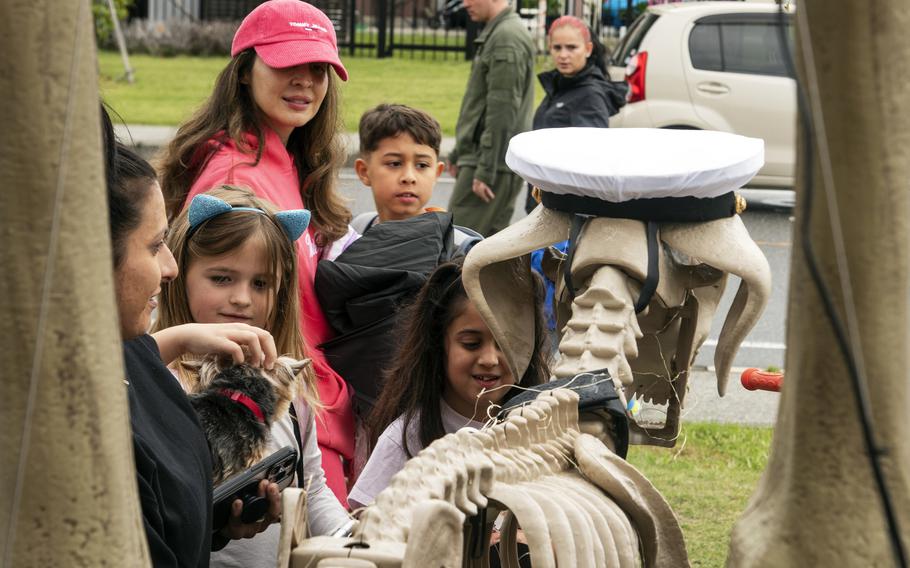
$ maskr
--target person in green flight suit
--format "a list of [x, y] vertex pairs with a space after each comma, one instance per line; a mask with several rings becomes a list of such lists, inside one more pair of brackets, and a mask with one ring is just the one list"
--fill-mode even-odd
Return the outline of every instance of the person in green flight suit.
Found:
[[533, 69], [535, 52], [530, 35], [522, 21], [505, 0], [464, 0], [464, 5], [472, 21], [486, 23], [485, 28], [476, 40], [476, 52], [456, 127], [456, 145], [449, 157], [449, 172], [457, 181], [448, 207], [457, 224], [469, 227], [487, 236], [507, 227], [512, 215], [515, 200], [522, 187], [522, 180], [508, 169], [504, 160], [509, 141], [516, 134], [530, 130], [533, 106]]

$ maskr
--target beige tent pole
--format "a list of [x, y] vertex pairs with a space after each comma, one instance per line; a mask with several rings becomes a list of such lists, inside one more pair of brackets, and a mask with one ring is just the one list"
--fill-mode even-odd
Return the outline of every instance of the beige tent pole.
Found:
[[0, 269], [0, 370], [0, 566], [147, 566], [149, 562], [138, 501], [116, 309], [114, 301], [106, 201], [101, 161], [96, 58], [89, 0], [4, 0], [0, 5], [0, 52], [5, 62], [0, 82], [3, 103], [0, 107]]
[[[905, 0], [885, 0], [875, 3], [839, 2], [836, 8], [821, 0], [804, 0], [797, 4], [799, 48], [795, 55], [811, 103], [817, 144], [813, 146], [814, 196], [810, 212], [804, 206], [806, 177], [799, 171], [796, 227], [804, 215], [811, 214], [811, 242], [838, 313], [861, 350], [860, 367], [867, 379], [872, 424], [879, 446], [886, 451], [881, 463], [905, 550], [910, 546], [910, 338], [910, 189], [910, 42], [907, 38], [910, 6]], [[744, 515], [733, 529], [728, 566], [893, 566], [895, 557], [861, 434], [859, 416], [844, 361], [809, 274], [798, 227], [794, 233], [788, 321], [786, 377], [769, 463]], [[842, 265], [848, 265], [848, 287], [840, 279]], [[830, 189], [835, 207], [830, 207], [825, 194]]]

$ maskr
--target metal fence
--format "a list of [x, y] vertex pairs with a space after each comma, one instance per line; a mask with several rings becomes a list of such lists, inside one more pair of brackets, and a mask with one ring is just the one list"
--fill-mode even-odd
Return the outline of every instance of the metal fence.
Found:
[[175, 19], [187, 19], [194, 20], [200, 18], [201, 10], [200, 4], [205, 0], [137, 0], [128, 8], [131, 15], [157, 22]]
[[[474, 40], [483, 27], [468, 19], [461, 0], [308, 0], [326, 13], [334, 24], [340, 51], [351, 55], [424, 59], [472, 59], [474, 50]], [[165, 13], [180, 18], [239, 21], [264, 0], [147, 0], [149, 18], [152, 14]], [[520, 12], [540, 49], [543, 49], [543, 18], [538, 16], [538, 0], [514, 0], [522, 5]]]
[[201, 0], [200, 18], [204, 20], [241, 20], [251, 11], [257, 6], [262, 3], [262, 0]]
[[436, 0], [377, 0], [376, 6], [387, 11], [387, 16], [377, 18], [377, 32], [385, 31], [385, 36], [378, 43], [380, 57], [396, 55], [411, 58], [451, 58], [470, 59], [473, 55], [474, 39], [481, 28], [469, 19], [459, 0], [444, 2]]
[[[415, 59], [472, 59], [474, 52], [474, 40], [484, 27], [470, 20], [460, 0], [355, 0], [346, 0], [355, 7], [355, 13], [352, 17], [349, 35], [354, 40], [344, 45], [351, 54], [375, 55], [379, 57], [399, 57]], [[543, 18], [538, 19], [536, 9], [522, 9], [520, 13], [539, 46], [543, 45]]]

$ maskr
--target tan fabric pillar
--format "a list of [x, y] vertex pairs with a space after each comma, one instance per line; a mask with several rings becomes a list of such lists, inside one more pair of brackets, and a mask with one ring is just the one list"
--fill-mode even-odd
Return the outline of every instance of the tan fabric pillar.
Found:
[[101, 163], [96, 54], [89, 0], [4, 0], [0, 5], [0, 180], [0, 270], [0, 444], [0, 566], [145, 566], [149, 564], [138, 502], [111, 268], [106, 201]]
[[[873, 3], [806, 0], [798, 3], [799, 18], [806, 15], [811, 39], [801, 34], [802, 49], [811, 44], [832, 165], [834, 183], [869, 386], [874, 428], [888, 454], [883, 460], [886, 479], [902, 529], [904, 546], [910, 547], [910, 350], [910, 277], [910, 41], [910, 4], [903, 0], [885, 0]], [[728, 566], [894, 566], [880, 503], [861, 439], [858, 417], [845, 366], [808, 272], [799, 234], [794, 234], [787, 339], [786, 379], [769, 464], [747, 509], [733, 531]], [[838, 313], [845, 314], [818, 148], [814, 148], [815, 202], [811, 212], [812, 240], [825, 280], [833, 292]], [[802, 201], [805, 180], [800, 173], [795, 227], [807, 212]], [[800, 68], [803, 84], [811, 74]]]

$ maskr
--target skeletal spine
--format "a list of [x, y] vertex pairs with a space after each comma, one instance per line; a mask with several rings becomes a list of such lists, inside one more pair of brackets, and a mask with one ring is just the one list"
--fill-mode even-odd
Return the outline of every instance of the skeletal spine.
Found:
[[579, 373], [607, 368], [617, 384], [617, 388], [632, 385], [633, 377], [628, 361], [637, 357], [638, 353], [636, 340], [642, 336], [634, 311], [633, 292], [629, 285], [631, 281], [625, 273], [613, 266], [603, 266], [593, 274], [584, 293], [576, 297], [573, 302], [572, 316], [563, 330], [564, 334], [559, 345], [560, 361], [554, 372], [558, 378], [575, 376]]

